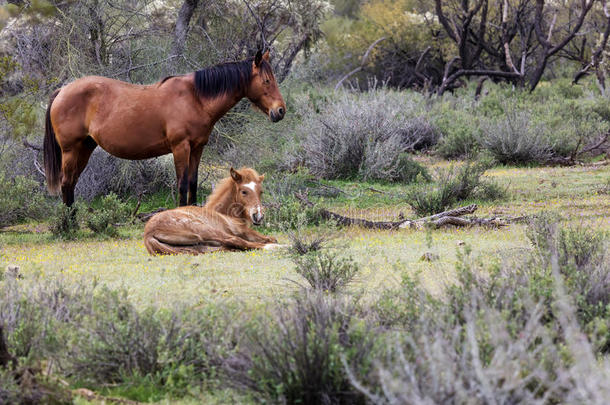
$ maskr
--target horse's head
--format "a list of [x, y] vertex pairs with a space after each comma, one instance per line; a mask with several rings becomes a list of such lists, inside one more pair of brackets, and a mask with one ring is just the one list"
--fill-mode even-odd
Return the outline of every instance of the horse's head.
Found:
[[269, 60], [269, 52], [268, 50], [263, 54], [259, 49], [252, 63], [252, 69], [251, 80], [246, 93], [246, 97], [250, 100], [263, 112], [268, 115], [272, 122], [278, 122], [283, 118], [286, 112], [286, 106], [275, 79]]
[[241, 217], [247, 221], [255, 225], [260, 225], [264, 217], [264, 211], [261, 202], [261, 196], [263, 192], [262, 183], [265, 175], [259, 175], [255, 170], [248, 168], [244, 168], [237, 170], [230, 168], [231, 178], [234, 184], [236, 206], [240, 208]]

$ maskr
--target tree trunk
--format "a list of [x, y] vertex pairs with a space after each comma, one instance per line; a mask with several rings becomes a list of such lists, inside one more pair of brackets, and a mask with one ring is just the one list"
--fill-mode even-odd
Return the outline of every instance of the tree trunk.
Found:
[[185, 49], [188, 31], [191, 19], [198, 4], [199, 0], [185, 0], [181, 7], [176, 21], [172, 45], [172, 49], [170, 53], [171, 58], [168, 64], [168, 74], [177, 73], [174, 71], [177, 67], [177, 61], [178, 57], [183, 55]]

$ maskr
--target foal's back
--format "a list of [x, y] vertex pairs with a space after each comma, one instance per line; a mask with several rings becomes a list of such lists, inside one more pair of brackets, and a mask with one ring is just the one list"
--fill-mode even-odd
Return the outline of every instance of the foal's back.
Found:
[[147, 223], [144, 230], [144, 244], [150, 254], [170, 254], [189, 253], [193, 254], [204, 253], [220, 250], [227, 250], [222, 242], [230, 235], [239, 235], [247, 225], [242, 221], [219, 213], [209, 208], [193, 206], [185, 206], [161, 212], [153, 216]]

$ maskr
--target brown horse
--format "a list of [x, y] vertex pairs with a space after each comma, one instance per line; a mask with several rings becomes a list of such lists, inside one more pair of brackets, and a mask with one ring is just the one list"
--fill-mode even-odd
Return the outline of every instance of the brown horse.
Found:
[[254, 58], [207, 68], [182, 76], [170, 76], [153, 85], [136, 85], [102, 77], [83, 77], [61, 88], [51, 96], [46, 115], [46, 132], [44, 142], [45, 170], [49, 191], [54, 194], [62, 193], [64, 203], [69, 206], [74, 202], [74, 187], [92, 152], [98, 145], [111, 154], [124, 159], [145, 159], [169, 153], [173, 154], [180, 198], [179, 205], [196, 204], [198, 164], [215, 122], [245, 96], [275, 123], [284, 117], [286, 107], [269, 63], [269, 51], [263, 55], [260, 50]]
[[204, 207], [189, 206], [176, 208], [155, 214], [147, 223], [144, 230], [144, 244], [150, 254], [174, 254], [183, 253], [198, 254], [221, 250], [267, 249], [278, 247], [276, 238], [265, 236], [250, 228], [251, 224], [259, 225], [263, 219], [263, 212], [261, 204], [262, 184], [264, 176], [249, 168], [243, 168], [237, 171], [231, 168], [231, 176], [223, 180], [210, 196]]

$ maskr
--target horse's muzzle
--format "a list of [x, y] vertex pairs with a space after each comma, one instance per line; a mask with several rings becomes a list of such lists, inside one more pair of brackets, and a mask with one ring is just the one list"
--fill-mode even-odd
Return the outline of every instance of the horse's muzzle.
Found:
[[283, 119], [283, 118], [285, 114], [285, 109], [284, 107], [280, 107], [276, 109], [271, 109], [269, 114], [272, 122], [277, 122]]

